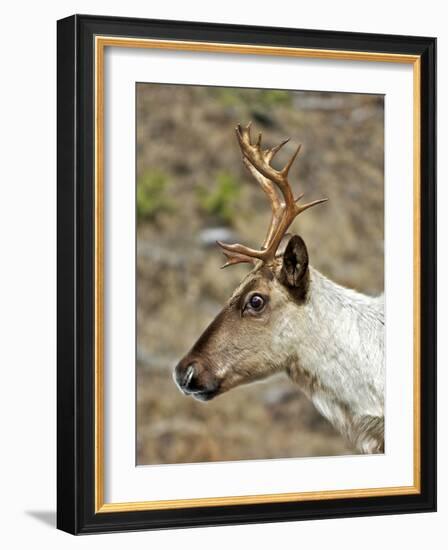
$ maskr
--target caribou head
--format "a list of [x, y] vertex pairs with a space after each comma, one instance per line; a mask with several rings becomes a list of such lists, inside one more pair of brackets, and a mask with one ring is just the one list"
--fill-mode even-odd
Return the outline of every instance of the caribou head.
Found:
[[291, 167], [300, 150], [300, 145], [283, 169], [278, 170], [270, 165], [276, 154], [289, 140], [284, 141], [275, 147], [263, 149], [261, 134], [252, 142], [250, 124], [245, 127], [237, 126], [236, 134], [245, 165], [269, 199], [272, 211], [271, 221], [263, 244], [260, 249], [253, 249], [243, 245], [218, 242], [227, 260], [224, 267], [240, 263], [249, 263], [254, 267], [236, 289], [221, 311], [206, 329], [189, 352], [176, 366], [174, 374], [175, 381], [183, 392], [204, 402], [237, 386], [264, 378], [287, 368], [290, 363], [297, 360], [293, 343], [297, 338], [306, 337], [297, 333], [297, 319], [300, 319], [301, 309], [307, 300], [309, 276], [308, 253], [304, 242], [299, 235], [287, 235], [287, 230], [298, 215], [309, 208], [328, 200], [322, 199], [303, 204], [299, 202], [304, 194], [294, 197], [288, 178]]

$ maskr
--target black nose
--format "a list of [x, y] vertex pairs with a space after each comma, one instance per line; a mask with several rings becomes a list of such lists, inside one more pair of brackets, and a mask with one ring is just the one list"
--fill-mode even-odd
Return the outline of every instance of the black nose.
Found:
[[206, 400], [210, 399], [216, 395], [219, 389], [219, 381], [215, 376], [212, 369], [203, 358], [188, 356], [179, 362], [174, 371], [174, 377], [175, 381], [183, 393], [194, 397], [201, 400]]
[[198, 382], [198, 377], [200, 369], [198, 363], [190, 358], [187, 357], [182, 360], [178, 364], [175, 369], [174, 377], [177, 384], [184, 393], [190, 393], [195, 390]]
[[180, 385], [184, 390], [188, 390], [190, 386], [194, 386], [193, 380], [196, 373], [195, 367], [195, 363], [190, 363], [185, 370], [185, 371], [181, 377]]

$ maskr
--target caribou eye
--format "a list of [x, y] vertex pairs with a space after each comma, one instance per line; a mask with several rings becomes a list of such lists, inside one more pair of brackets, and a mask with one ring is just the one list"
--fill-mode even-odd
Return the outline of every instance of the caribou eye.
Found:
[[260, 312], [263, 308], [265, 304], [265, 299], [262, 295], [258, 294], [253, 294], [250, 298], [247, 304], [248, 307], [255, 312]]

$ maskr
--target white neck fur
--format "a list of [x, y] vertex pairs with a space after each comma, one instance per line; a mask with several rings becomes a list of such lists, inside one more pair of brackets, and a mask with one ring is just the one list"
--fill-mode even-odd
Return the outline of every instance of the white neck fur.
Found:
[[343, 433], [363, 452], [378, 452], [383, 449], [384, 415], [384, 297], [369, 297], [339, 286], [310, 267], [310, 278], [307, 302], [294, 310], [296, 322], [287, 324], [284, 329], [296, 333], [288, 335], [294, 343], [290, 363], [287, 369], [289, 375], [311, 399], [316, 407], [338, 430]]

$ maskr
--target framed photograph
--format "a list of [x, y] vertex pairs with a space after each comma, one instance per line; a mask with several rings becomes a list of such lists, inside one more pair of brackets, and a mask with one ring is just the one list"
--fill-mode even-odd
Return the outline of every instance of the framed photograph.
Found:
[[58, 23], [58, 527], [72, 534], [434, 511], [436, 504], [436, 402], [435, 67], [436, 40], [432, 38], [75, 15]]

